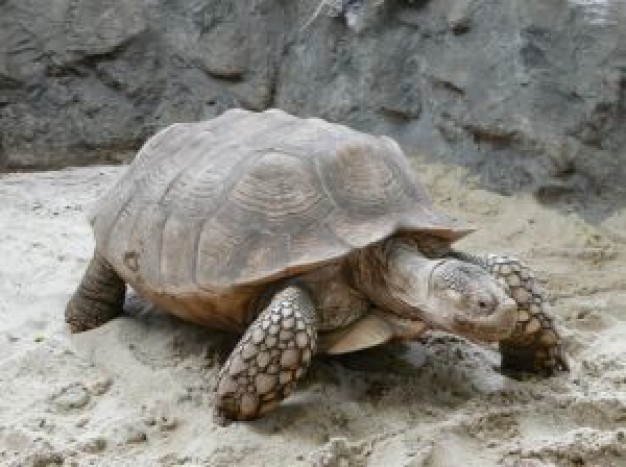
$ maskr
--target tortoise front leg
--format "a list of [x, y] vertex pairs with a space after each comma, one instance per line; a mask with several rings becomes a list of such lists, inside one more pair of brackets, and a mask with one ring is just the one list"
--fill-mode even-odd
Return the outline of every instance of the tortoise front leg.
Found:
[[97, 327], [122, 314], [122, 310], [126, 290], [125, 283], [105, 260], [99, 254], [95, 253], [84, 275], [78, 288], [66, 306], [65, 319], [73, 333], [86, 331]]
[[505, 371], [523, 371], [551, 375], [558, 371], [568, 371], [569, 367], [562, 346], [561, 339], [554, 325], [553, 319], [546, 311], [546, 298], [531, 270], [518, 259], [503, 255], [490, 254], [482, 256], [461, 252], [454, 252], [453, 256], [461, 260], [477, 264], [489, 271], [493, 276], [506, 282], [510, 289], [512, 297], [518, 305], [518, 320], [512, 335], [499, 343], [502, 359], [501, 368]]
[[317, 335], [316, 328], [316, 312], [309, 294], [298, 286], [289, 286], [277, 294], [269, 305], [250, 326], [230, 355], [219, 374], [217, 388], [217, 409], [219, 414], [231, 419], [240, 420], [248, 420], [258, 418], [271, 410], [292, 392], [298, 379], [302, 377], [308, 367], [316, 346]]

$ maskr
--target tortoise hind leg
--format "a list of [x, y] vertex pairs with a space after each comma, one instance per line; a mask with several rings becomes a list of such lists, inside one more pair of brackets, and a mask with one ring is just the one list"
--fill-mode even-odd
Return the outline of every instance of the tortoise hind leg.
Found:
[[521, 371], [551, 375], [559, 371], [566, 371], [570, 368], [562, 346], [561, 338], [554, 325], [553, 318], [546, 312], [546, 297], [530, 269], [518, 259], [509, 256], [492, 254], [480, 256], [469, 253], [455, 251], [452, 255], [458, 259], [476, 264], [490, 272], [493, 276], [506, 282], [510, 289], [512, 297], [518, 305], [518, 320], [512, 335], [499, 343], [502, 359], [501, 370], [514, 372]]
[[65, 311], [65, 319], [73, 333], [86, 331], [97, 327], [107, 322], [121, 314], [125, 296], [125, 283], [110, 266], [99, 254], [95, 253], [84, 275], [78, 288], [70, 300]]
[[258, 418], [271, 410], [294, 389], [297, 380], [303, 376], [315, 351], [317, 338], [315, 308], [307, 292], [296, 286], [290, 286], [275, 295], [272, 301], [250, 326], [230, 355], [219, 374], [217, 388], [217, 412], [219, 416], [237, 420], [248, 420]]

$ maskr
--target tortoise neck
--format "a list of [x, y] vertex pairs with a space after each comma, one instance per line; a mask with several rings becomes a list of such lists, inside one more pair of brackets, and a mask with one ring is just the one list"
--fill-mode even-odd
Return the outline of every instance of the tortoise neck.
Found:
[[419, 250], [413, 241], [401, 238], [394, 238], [356, 253], [352, 263], [352, 281], [355, 287], [367, 296], [377, 307], [403, 317], [417, 318], [420, 311], [427, 307], [431, 274], [433, 270], [442, 260], [431, 260]]

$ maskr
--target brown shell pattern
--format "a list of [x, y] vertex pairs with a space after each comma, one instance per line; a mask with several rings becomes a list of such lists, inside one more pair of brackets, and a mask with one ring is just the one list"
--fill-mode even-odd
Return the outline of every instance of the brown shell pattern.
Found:
[[126, 173], [98, 206], [92, 221], [98, 248], [124, 278], [132, 278], [146, 289], [166, 291], [212, 291], [244, 285], [264, 283], [335, 261], [352, 251], [382, 240], [399, 231], [430, 231], [454, 241], [469, 231], [435, 210], [415, 178], [407, 160], [396, 143], [386, 137], [376, 137], [318, 119], [300, 119], [277, 109], [259, 113], [231, 109], [219, 117], [208, 121], [170, 126], [147, 141]]

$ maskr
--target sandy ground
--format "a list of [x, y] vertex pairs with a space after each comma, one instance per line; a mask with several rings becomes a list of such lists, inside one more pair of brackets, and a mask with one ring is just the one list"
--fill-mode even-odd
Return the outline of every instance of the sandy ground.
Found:
[[483, 227], [463, 244], [478, 251], [496, 251], [518, 255], [532, 264], [553, 298], [553, 307], [569, 349], [573, 371], [557, 378], [517, 381], [498, 374], [498, 353], [449, 335], [434, 334], [417, 343], [380, 348], [338, 359], [318, 359], [297, 392], [274, 414], [254, 423], [234, 423], [222, 428], [212, 420], [212, 392], [218, 368], [234, 341], [228, 336], [198, 328], [148, 310], [115, 320], [97, 330], [71, 337], [63, 322], [63, 308], [81, 275], [92, 252], [92, 238], [85, 216], [93, 200], [100, 195], [123, 169], [110, 167], [0, 176], [0, 464], [10, 466], [88, 465], [107, 466], [281, 466], [315, 465], [334, 466], [626, 466], [626, 211], [617, 212], [595, 227], [572, 212], [548, 210], [529, 196], [504, 197], [478, 189], [476, 183], [459, 168], [418, 164], [417, 168], [440, 207]]

